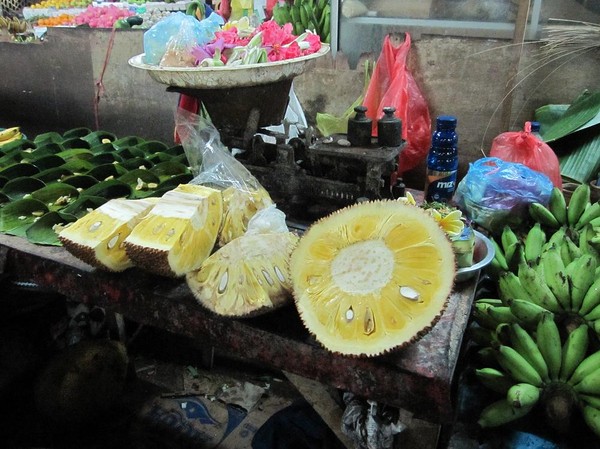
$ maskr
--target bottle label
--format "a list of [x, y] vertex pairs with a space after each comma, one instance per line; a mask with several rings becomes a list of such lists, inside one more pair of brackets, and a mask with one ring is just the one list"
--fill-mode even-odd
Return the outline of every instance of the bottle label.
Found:
[[457, 171], [428, 171], [427, 176], [427, 183], [425, 195], [425, 200], [429, 202], [446, 202], [451, 200], [455, 190]]

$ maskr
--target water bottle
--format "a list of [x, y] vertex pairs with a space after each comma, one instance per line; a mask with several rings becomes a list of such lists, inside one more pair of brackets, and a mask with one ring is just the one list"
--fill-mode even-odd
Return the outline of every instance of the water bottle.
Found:
[[458, 165], [458, 151], [457, 147], [458, 137], [456, 131], [457, 120], [454, 116], [446, 115], [437, 116], [436, 124], [436, 128], [432, 136], [432, 144], [427, 159], [425, 191], [425, 200], [428, 202], [450, 202], [453, 196], [456, 186], [456, 181]]
[[536, 121], [532, 121], [530, 122], [531, 130], [531, 134], [537, 137], [538, 139], [543, 141], [543, 138], [541, 137], [540, 130], [540, 123]]

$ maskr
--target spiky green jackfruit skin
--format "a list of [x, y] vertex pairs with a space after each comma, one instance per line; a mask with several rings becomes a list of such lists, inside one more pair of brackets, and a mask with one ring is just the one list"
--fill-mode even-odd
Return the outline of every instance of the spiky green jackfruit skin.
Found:
[[220, 191], [203, 186], [184, 184], [164, 194], [155, 206], [135, 228], [125, 241], [125, 251], [136, 266], [153, 273], [170, 277], [182, 277], [187, 273], [199, 268], [201, 264], [211, 253], [215, 245], [223, 214], [223, 205]]
[[291, 299], [291, 283], [289, 271], [289, 257], [299, 238], [291, 232], [244, 235], [230, 242], [216, 251], [201, 265], [200, 269], [187, 274], [186, 280], [195, 297], [205, 307], [218, 315], [239, 317], [252, 316], [272, 310], [285, 304]]
[[112, 199], [84, 216], [61, 231], [58, 236], [63, 246], [76, 257], [94, 267], [108, 271], [119, 272], [131, 267], [133, 263], [126, 253], [123, 242], [133, 229], [152, 208], [156, 203], [156, 199], [140, 200]]

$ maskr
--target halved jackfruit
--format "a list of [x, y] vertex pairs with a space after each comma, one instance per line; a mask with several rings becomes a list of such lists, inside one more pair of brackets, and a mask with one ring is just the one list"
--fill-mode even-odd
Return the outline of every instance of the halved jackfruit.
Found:
[[184, 276], [188, 272], [199, 268], [201, 264], [210, 254], [215, 244], [223, 213], [221, 192], [217, 190], [199, 185], [182, 184], [162, 196], [156, 205], [125, 240], [125, 248], [128, 255], [136, 265], [148, 271], [165, 276], [176, 277]]
[[430, 214], [417, 207], [393, 201], [373, 201], [344, 208], [313, 224], [302, 237], [291, 258], [290, 269], [296, 306], [306, 327], [324, 347], [333, 352], [354, 356], [374, 356], [408, 344], [424, 335], [441, 316], [453, 286], [455, 271], [455, 258], [449, 239]]
[[223, 198], [224, 216], [221, 230], [219, 236], [219, 246], [223, 246], [234, 239], [243, 235], [246, 231], [249, 220], [255, 215], [257, 211], [273, 204], [268, 192], [262, 188], [255, 190], [244, 190], [233, 187], [230, 187], [222, 191]]
[[112, 199], [87, 214], [72, 224], [61, 230], [58, 237], [65, 248], [76, 257], [97, 268], [118, 272], [133, 266], [131, 259], [127, 255], [123, 243], [125, 239], [139, 222], [152, 208], [156, 204], [157, 199], [134, 200], [122, 199]]
[[187, 282], [194, 295], [203, 306], [220, 315], [231, 316], [243, 316], [254, 315], [277, 308], [291, 300], [291, 283], [289, 273], [289, 257], [298, 240], [297, 236], [290, 232], [244, 235], [230, 242], [218, 250], [205, 260], [199, 270], [186, 274]]

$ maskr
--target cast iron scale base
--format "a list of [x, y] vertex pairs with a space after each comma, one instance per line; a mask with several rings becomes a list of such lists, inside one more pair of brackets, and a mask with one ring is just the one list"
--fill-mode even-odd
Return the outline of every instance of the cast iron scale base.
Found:
[[361, 199], [376, 199], [389, 197], [389, 179], [397, 167], [397, 159], [403, 147], [379, 147], [374, 138], [370, 146], [361, 147], [349, 146], [346, 136], [342, 134], [316, 139], [314, 130], [310, 127], [299, 137], [288, 139], [286, 135], [272, 132], [264, 127], [281, 124], [284, 119], [292, 80], [284, 80], [268, 84], [222, 89], [195, 89], [170, 86], [167, 90], [196, 98], [206, 109], [224, 144], [231, 149], [241, 150], [236, 157], [244, 164], [270, 194], [276, 203], [292, 220], [310, 222], [346, 205], [352, 204]]

